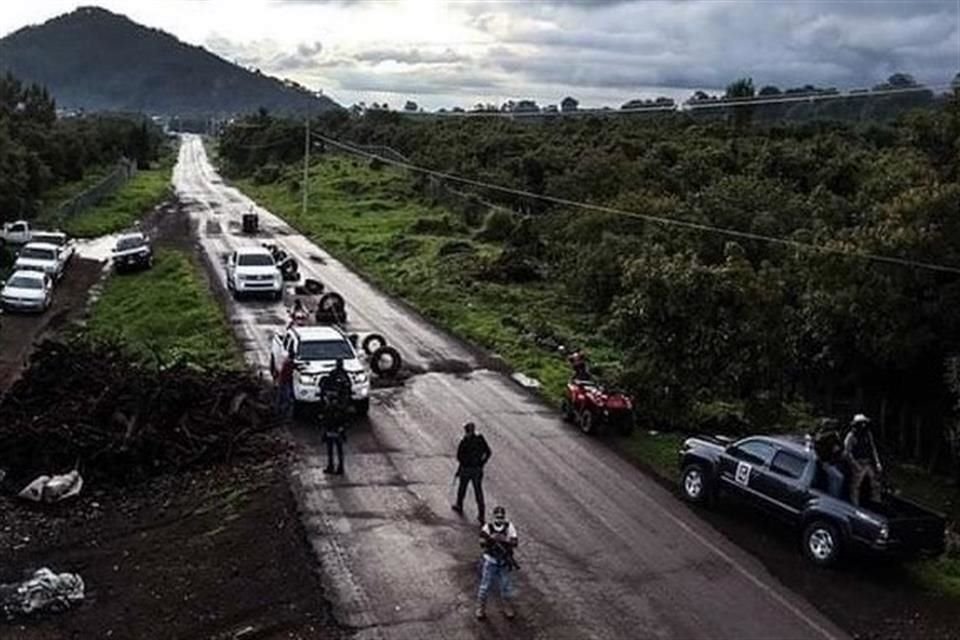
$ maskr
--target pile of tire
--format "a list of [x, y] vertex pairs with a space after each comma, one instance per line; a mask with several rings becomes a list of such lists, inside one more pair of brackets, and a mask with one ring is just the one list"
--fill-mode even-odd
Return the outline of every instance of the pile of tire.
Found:
[[315, 314], [315, 319], [318, 324], [330, 324], [345, 325], [347, 321], [347, 313], [345, 307], [345, 301], [342, 295], [336, 292], [329, 292], [322, 295], [318, 302]]
[[399, 353], [395, 348], [388, 345], [385, 338], [381, 334], [371, 333], [364, 337], [361, 343], [363, 349], [369, 358], [371, 371], [380, 377], [389, 378], [397, 376], [402, 366], [402, 359]]

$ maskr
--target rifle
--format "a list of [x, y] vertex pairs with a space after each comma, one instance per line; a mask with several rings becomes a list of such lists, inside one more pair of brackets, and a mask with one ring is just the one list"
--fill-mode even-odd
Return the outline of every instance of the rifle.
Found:
[[519, 570], [520, 566], [514, 556], [514, 548], [510, 545], [506, 543], [495, 541], [491, 538], [489, 542], [491, 554], [501, 560], [506, 568], [510, 570]]

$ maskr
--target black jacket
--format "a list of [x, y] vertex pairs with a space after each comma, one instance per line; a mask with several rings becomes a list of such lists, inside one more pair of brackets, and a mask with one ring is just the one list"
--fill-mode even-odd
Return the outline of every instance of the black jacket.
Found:
[[475, 434], [464, 436], [459, 444], [457, 452], [457, 459], [461, 467], [474, 468], [482, 468], [487, 461], [491, 457], [492, 453], [485, 439], [482, 435]]

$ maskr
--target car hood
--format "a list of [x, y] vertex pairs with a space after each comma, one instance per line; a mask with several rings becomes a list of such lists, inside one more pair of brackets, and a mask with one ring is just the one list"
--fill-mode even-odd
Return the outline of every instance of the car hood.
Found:
[[[303, 374], [312, 375], [328, 373], [335, 368], [335, 361], [307, 361], [297, 370]], [[366, 371], [363, 365], [356, 359], [344, 360], [344, 369], [349, 373], [358, 373]]]
[[279, 275], [280, 271], [277, 267], [263, 266], [236, 266], [236, 273], [239, 275], [255, 275], [259, 276], [268, 275]]
[[24, 268], [22, 269], [45, 270], [52, 270], [57, 268], [57, 262], [53, 260], [46, 260], [27, 258], [18, 258], [14, 264], [15, 269]]
[[36, 300], [42, 300], [45, 296], [45, 291], [42, 289], [29, 289], [7, 286], [2, 289], [2, 296], [12, 297], [16, 298]]

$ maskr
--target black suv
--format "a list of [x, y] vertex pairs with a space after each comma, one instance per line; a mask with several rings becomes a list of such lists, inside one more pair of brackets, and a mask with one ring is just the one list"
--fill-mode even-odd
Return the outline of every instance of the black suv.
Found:
[[153, 254], [149, 240], [143, 233], [131, 233], [120, 236], [112, 253], [114, 267], [117, 271], [141, 269], [149, 269], [153, 264]]
[[752, 436], [737, 441], [716, 437], [698, 437], [686, 439], [680, 450], [681, 492], [685, 499], [694, 503], [709, 503], [721, 495], [737, 499], [796, 526], [802, 533], [802, 551], [815, 565], [835, 564], [843, 551], [856, 548], [873, 552], [911, 556], [923, 553], [941, 554], [945, 546], [945, 517], [889, 492], [860, 506], [855, 506], [847, 500], [846, 488], [835, 493], [829, 491], [826, 470], [816, 454], [810, 438], [796, 436]]

